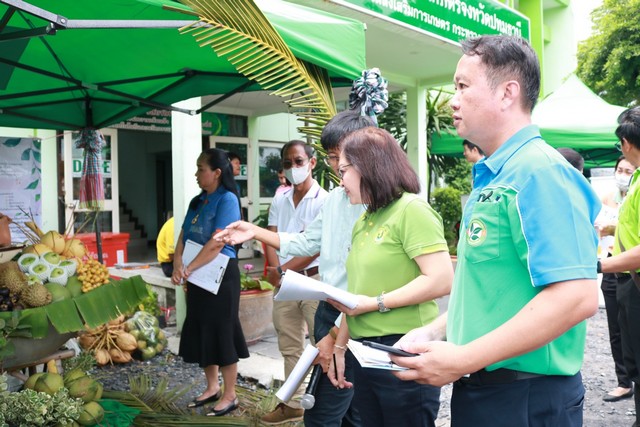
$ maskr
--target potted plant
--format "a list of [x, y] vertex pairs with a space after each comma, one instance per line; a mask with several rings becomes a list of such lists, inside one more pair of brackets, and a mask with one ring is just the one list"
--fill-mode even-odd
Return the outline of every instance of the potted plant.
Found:
[[272, 320], [273, 290], [273, 286], [263, 278], [250, 277], [249, 272], [255, 267], [251, 264], [245, 264], [241, 273], [241, 289], [239, 311], [239, 316], [246, 342], [249, 344], [253, 343], [260, 339]]

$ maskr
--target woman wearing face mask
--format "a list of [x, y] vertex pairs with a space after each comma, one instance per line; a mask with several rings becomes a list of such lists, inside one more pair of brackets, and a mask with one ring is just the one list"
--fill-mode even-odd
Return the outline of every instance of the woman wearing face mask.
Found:
[[[623, 399], [630, 398], [633, 394], [632, 382], [627, 373], [623, 360], [620, 333], [618, 322], [618, 306], [616, 298], [616, 291], [617, 279], [613, 273], [604, 273], [601, 285], [604, 298], [608, 324], [610, 344], [617, 380], [617, 387], [603, 396], [603, 400], [607, 402], [613, 402]], [[602, 250], [607, 252], [601, 256], [609, 256], [614, 242], [613, 237], [617, 223], [618, 210], [628, 190], [631, 176], [635, 168], [622, 155], [617, 161], [614, 170], [615, 188], [604, 196], [602, 200], [602, 210], [596, 221], [596, 226], [600, 232]]]

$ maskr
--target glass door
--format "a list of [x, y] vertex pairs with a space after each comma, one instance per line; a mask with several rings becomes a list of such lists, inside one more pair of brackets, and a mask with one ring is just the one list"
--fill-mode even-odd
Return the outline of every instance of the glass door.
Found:
[[[94, 214], [90, 211], [79, 208], [79, 192], [84, 160], [84, 149], [75, 147], [75, 142], [80, 133], [67, 131], [64, 135], [64, 178], [65, 220], [66, 228], [73, 224], [71, 233], [87, 233], [95, 231]], [[101, 131], [105, 139], [106, 143], [102, 150], [102, 165], [101, 170], [103, 179], [105, 199], [104, 208], [99, 215], [100, 231], [119, 233], [118, 178], [118, 168], [117, 161], [118, 155], [117, 129], [102, 129]]]

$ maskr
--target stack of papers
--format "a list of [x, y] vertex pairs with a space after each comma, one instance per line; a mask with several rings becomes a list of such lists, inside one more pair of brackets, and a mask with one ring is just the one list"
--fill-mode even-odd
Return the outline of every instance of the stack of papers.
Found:
[[349, 340], [347, 346], [363, 368], [369, 368], [399, 371], [407, 370], [408, 368], [403, 367], [393, 364], [387, 352], [368, 347], [357, 341], [353, 340]]
[[274, 299], [278, 301], [313, 300], [320, 300], [333, 299], [352, 309], [356, 307], [358, 303], [358, 296], [348, 292], [317, 280], [311, 278], [291, 270], [287, 270], [283, 276], [281, 286]]

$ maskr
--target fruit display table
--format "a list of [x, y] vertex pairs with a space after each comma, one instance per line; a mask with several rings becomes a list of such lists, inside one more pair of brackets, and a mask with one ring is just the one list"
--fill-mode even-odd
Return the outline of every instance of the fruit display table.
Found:
[[142, 279], [137, 276], [132, 278], [110, 283], [73, 298], [55, 302], [45, 306], [10, 312], [0, 312], [0, 319], [7, 321], [16, 315], [19, 320], [19, 325], [27, 329], [31, 338], [8, 338], [15, 345], [15, 351], [2, 359], [2, 370], [12, 370], [19, 366], [28, 366], [54, 353], [69, 339], [73, 337], [86, 326], [94, 328], [116, 318], [123, 313], [132, 311], [148, 294], [146, 285]]

